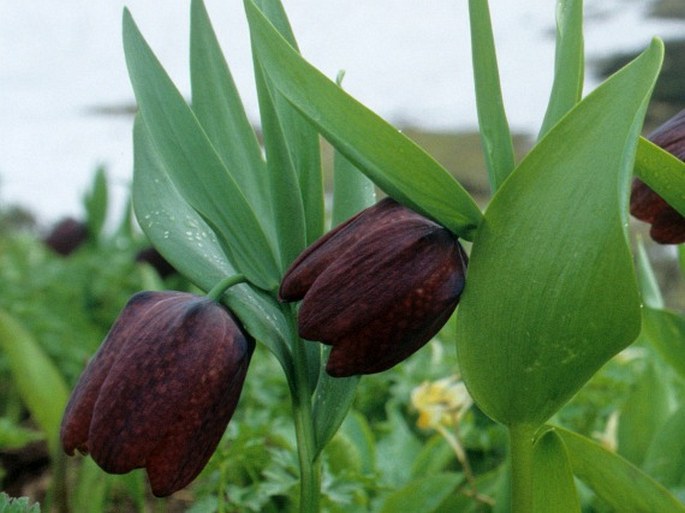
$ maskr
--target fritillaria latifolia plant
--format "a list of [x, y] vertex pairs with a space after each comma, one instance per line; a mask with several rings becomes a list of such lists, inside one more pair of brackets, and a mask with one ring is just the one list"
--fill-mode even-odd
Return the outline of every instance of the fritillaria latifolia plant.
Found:
[[[383, 371], [412, 354], [432, 338], [460, 304], [456, 314], [458, 369], [477, 407], [509, 430], [511, 477], [506, 499], [514, 512], [557, 511], [560, 503], [577, 512], [574, 472], [602, 496], [632, 492], [636, 478], [647, 492], [674, 509], [671, 496], [645, 476], [630, 474], [622, 461], [585, 438], [545, 424], [606, 361], [637, 338], [640, 328], [640, 301], [626, 232], [630, 181], [634, 173], [681, 214], [684, 210], [683, 162], [639, 136], [645, 110], [662, 61], [663, 45], [657, 39], [637, 58], [588, 95], [583, 95], [582, 1], [557, 1], [557, 49], [554, 84], [538, 142], [523, 160], [516, 163], [501, 95], [487, 0], [469, 1], [476, 96], [484, 153], [493, 196], [484, 213], [462, 186], [424, 151], [304, 61], [279, 0], [244, 0], [250, 30], [263, 138], [261, 147], [249, 122], [201, 0], [193, 0], [191, 10], [191, 101], [188, 105], [153, 54], [127, 10], [123, 18], [123, 39], [128, 68], [139, 109], [134, 128], [134, 208], [141, 226], [162, 256], [201, 289], [209, 292], [208, 298], [177, 293], [144, 293], [130, 301], [77, 386], [63, 421], [62, 441], [67, 451], [88, 451], [103, 468], [114, 473], [145, 466], [156, 494], [164, 496], [186, 485], [203, 467], [235, 409], [254, 341], [267, 347], [280, 362], [289, 386], [300, 467], [300, 511], [319, 511], [320, 454], [346, 415], [360, 375]], [[319, 141], [321, 135], [336, 149], [331, 226], [338, 226], [327, 234]], [[618, 468], [610, 487], [585, 468], [601, 461]], [[375, 204], [374, 186], [390, 197]], [[459, 240], [472, 242], [469, 258]]]

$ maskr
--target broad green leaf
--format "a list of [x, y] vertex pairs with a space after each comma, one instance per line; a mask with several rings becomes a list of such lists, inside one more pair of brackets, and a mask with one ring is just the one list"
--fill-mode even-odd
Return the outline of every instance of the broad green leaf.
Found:
[[643, 181], [681, 214], [685, 216], [685, 163], [670, 153], [657, 146], [641, 136], [638, 145], [634, 171], [636, 176]]
[[[319, 135], [315, 128], [288, 102], [281, 95], [275, 95], [275, 105], [279, 120], [283, 128], [283, 134], [289, 147], [293, 164], [298, 177], [306, 221], [306, 240], [308, 245], [320, 237], [324, 229], [324, 202], [323, 179], [320, 150]], [[294, 49], [299, 51], [295, 38], [285, 11], [280, 0], [257, 0], [256, 4], [281, 35]]]
[[124, 48], [130, 77], [139, 107], [140, 115], [145, 122], [150, 138], [180, 194], [203, 218], [213, 228], [224, 251], [239, 271], [258, 287], [267, 290], [275, 290], [279, 284], [280, 274], [274, 251], [255, 213], [234, 178], [227, 169], [200, 125], [197, 119], [156, 58], [138, 30], [128, 10], [124, 10], [123, 23]]
[[481, 213], [474, 201], [450, 174], [413, 142], [347, 94], [308, 63], [282, 38], [251, 0], [244, 0], [254, 42], [263, 68], [276, 89], [297, 109], [347, 158], [383, 190], [397, 200], [434, 219], [460, 236], [471, 237], [481, 218]]
[[469, 0], [469, 7], [474, 78], [479, 126], [486, 166], [492, 191], [496, 191], [513, 170], [515, 166], [513, 143], [503, 103], [498, 67], [491, 21], [488, 0]]
[[248, 119], [228, 66], [225, 60], [202, 0], [194, 0], [191, 5], [190, 63], [192, 94], [192, 109], [215, 149], [235, 179], [252, 207], [262, 219], [272, 219], [271, 207], [268, 198], [268, 185], [265, 165], [257, 138], [253, 128]]
[[558, 434], [553, 430], [547, 430], [535, 443], [533, 476], [534, 490], [534, 513], [580, 513], [580, 506], [566, 447]]
[[556, 41], [555, 70], [553, 86], [545, 117], [540, 132], [540, 137], [544, 136], [556, 123], [580, 101], [582, 95], [584, 76], [583, 1], [584, 0], [557, 0], [556, 25]]
[[574, 474], [578, 477], [617, 512], [626, 513], [685, 513], [685, 507], [659, 483], [623, 458], [605, 449], [595, 442], [578, 434], [558, 428], [555, 428], [567, 447], [569, 458]]
[[389, 495], [383, 502], [379, 512], [384, 513], [432, 513], [440, 506], [442, 502], [455, 492], [456, 487], [463, 481], [463, 475], [459, 473], [443, 472], [416, 479], [410, 482]]
[[685, 476], [685, 438], [683, 434], [685, 430], [685, 407], [681, 407], [669, 417], [656, 433], [646, 453], [642, 467], [649, 475], [666, 487], [675, 487], [681, 485]]
[[[136, 215], [143, 230], [155, 247], [172, 266], [203, 290], [208, 291], [224, 278], [238, 273], [225, 256], [212, 229], [193, 208], [187, 204], [170, 179], [165, 162], [157, 152], [151, 140], [143, 118], [137, 117], [134, 127], [134, 161], [133, 202]], [[271, 297], [246, 285], [240, 285], [230, 289], [224, 296], [226, 303], [239, 318], [253, 337], [266, 345], [278, 359], [287, 373], [291, 373], [291, 361], [286, 342], [287, 324], [279, 307]]]
[[623, 457], [640, 467], [647, 450], [656, 432], [669, 415], [669, 391], [661, 373], [659, 373], [653, 362], [648, 361], [642, 374], [628, 395], [625, 403], [621, 409], [618, 427], [618, 451]]
[[478, 406], [494, 419], [506, 425], [523, 424], [540, 425], [560, 408], [608, 359], [633, 341], [640, 331], [639, 301], [631, 256], [624, 229], [627, 219], [626, 199], [636, 142], [644, 111], [662, 59], [663, 45], [656, 40], [646, 52], [580, 103], [538, 143], [494, 196], [472, 246], [467, 283], [457, 314], [457, 344], [461, 373]]
[[59, 370], [28, 331], [16, 320], [5, 311], [0, 311], [0, 348], [6, 356], [13, 379], [22, 400], [37, 424], [45, 434], [51, 453], [58, 451], [58, 436], [62, 417], [69, 395], [69, 390]]
[[685, 379], [685, 317], [681, 314], [672, 311], [645, 307], [643, 311], [643, 333], [651, 345], [670, 366], [678, 373], [680, 377]]

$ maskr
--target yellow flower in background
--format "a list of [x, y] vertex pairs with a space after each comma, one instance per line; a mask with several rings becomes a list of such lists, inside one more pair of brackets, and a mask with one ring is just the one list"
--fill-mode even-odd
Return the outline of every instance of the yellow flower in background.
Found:
[[422, 429], [445, 427], [456, 425], [471, 406], [473, 402], [463, 382], [456, 375], [431, 382], [424, 382], [413, 390], [411, 396], [412, 405], [419, 413], [417, 424]]

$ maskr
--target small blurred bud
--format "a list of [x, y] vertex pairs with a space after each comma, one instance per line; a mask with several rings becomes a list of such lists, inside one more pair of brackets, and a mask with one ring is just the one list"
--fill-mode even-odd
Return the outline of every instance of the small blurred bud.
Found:
[[[685, 242], [685, 218], [647, 185], [636, 177], [633, 182], [631, 191], [630, 210], [631, 214], [638, 219], [651, 224], [650, 235], [656, 242], [663, 244], [679, 244]], [[685, 161], [685, 109], [663, 124], [648, 136], [649, 140], [680, 159]]]
[[56, 224], [47, 236], [43, 240], [44, 244], [60, 255], [67, 256], [73, 252], [86, 242], [89, 236], [89, 232], [86, 224], [71, 218], [65, 218]]
[[331, 375], [337, 377], [380, 372], [393, 366], [417, 351], [439, 331], [455, 309], [464, 286], [467, 256], [455, 237], [448, 230], [390, 199], [386, 198], [328, 233], [303, 252], [285, 274], [279, 293], [281, 299], [288, 301], [303, 300], [299, 314], [299, 333], [304, 339], [317, 340], [333, 346], [325, 369]]
[[144, 292], [134, 295], [125, 307], [99, 350], [83, 373], [66, 407], [60, 435], [66, 453], [72, 455], [75, 450], [90, 454], [105, 471], [117, 474], [126, 473], [136, 468], [146, 468], [154, 495], [166, 496], [184, 487], [198, 475], [214, 451], [236, 407], [255, 342], [242, 331], [236, 321], [226, 309], [207, 298], [181, 292]]

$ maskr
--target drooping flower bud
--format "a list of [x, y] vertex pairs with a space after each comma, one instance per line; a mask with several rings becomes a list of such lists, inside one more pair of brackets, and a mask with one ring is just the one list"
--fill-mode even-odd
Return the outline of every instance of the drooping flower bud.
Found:
[[255, 342], [241, 330], [237, 322], [227, 310], [208, 298], [180, 292], [143, 292], [133, 296], [125, 307], [100, 348], [83, 373], [66, 408], [60, 434], [64, 450], [71, 455], [76, 450], [89, 454], [105, 471], [116, 474], [128, 472], [136, 468], [146, 468], [154, 495], [166, 496], [184, 487], [198, 475], [214, 451], [236, 407]]
[[[651, 224], [650, 235], [656, 242], [663, 244], [677, 244], [685, 242], [685, 218], [647, 185], [636, 177], [633, 182], [631, 191], [630, 212], [636, 218]], [[685, 161], [685, 109], [667, 121], [648, 136], [652, 142], [680, 159]]]
[[283, 279], [279, 293], [281, 299], [288, 301], [303, 300], [299, 314], [299, 333], [304, 339], [320, 341], [332, 346], [326, 369], [330, 375], [337, 377], [380, 372], [393, 366], [417, 351], [439, 331], [455, 309], [464, 286], [467, 256], [456, 238], [443, 227], [387, 197], [325, 235], [306, 250], [292, 265]]

